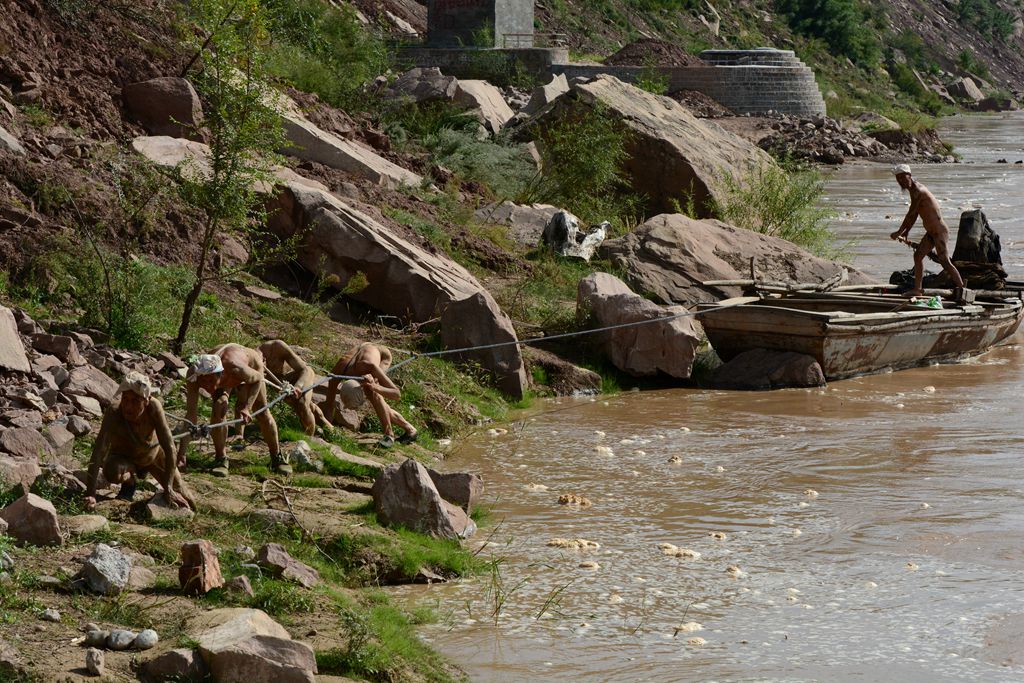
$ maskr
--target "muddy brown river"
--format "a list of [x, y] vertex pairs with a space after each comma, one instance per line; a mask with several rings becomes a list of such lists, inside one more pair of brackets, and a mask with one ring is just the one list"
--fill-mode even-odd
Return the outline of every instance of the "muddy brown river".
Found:
[[[445, 469], [478, 471], [485, 479], [493, 524], [474, 540], [485, 555], [499, 560], [495, 573], [448, 585], [402, 588], [397, 593], [405, 601], [437, 607], [442, 620], [423, 631], [426, 638], [478, 681], [800, 681], [1001, 682], [1024, 681], [1024, 432], [1019, 409], [1024, 381], [1024, 348], [1008, 344], [972, 361], [835, 382], [824, 389], [745, 393], [686, 389], [540, 402], [499, 433], [483, 431], [451, 452]], [[982, 205], [1004, 242], [1004, 261], [1013, 275], [1024, 276], [1024, 184], [1022, 116], [955, 118], [943, 122], [944, 137], [954, 142], [966, 163], [915, 167], [915, 175], [935, 191], [954, 230], [959, 206]], [[910, 263], [910, 250], [887, 239], [906, 209], [886, 166], [842, 168], [829, 183], [829, 201], [844, 214], [836, 229], [853, 244], [854, 264], [880, 278]], [[588, 540], [600, 546], [577, 550], [547, 545], [553, 538]], [[592, 501], [589, 507], [559, 505], [559, 494], [576, 494]]]

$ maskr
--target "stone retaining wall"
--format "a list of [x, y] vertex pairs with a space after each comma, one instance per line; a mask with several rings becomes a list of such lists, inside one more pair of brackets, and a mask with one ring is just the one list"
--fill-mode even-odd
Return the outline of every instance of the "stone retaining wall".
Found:
[[824, 100], [816, 83], [813, 71], [799, 60], [792, 51], [771, 49], [743, 50], [710, 50], [700, 53], [707, 66], [668, 67], [611, 66], [569, 63], [567, 50], [558, 48], [499, 49], [495, 50], [409, 47], [400, 50], [400, 57], [411, 65], [440, 68], [443, 73], [460, 78], [481, 78], [480, 67], [486, 64], [493, 69], [495, 53], [511, 63], [517, 61], [524, 70], [541, 78], [563, 73], [569, 79], [577, 77], [592, 78], [602, 74], [609, 74], [626, 82], [634, 82], [650, 75], [652, 68], [668, 77], [669, 91], [692, 90], [702, 92], [738, 114], [758, 114], [772, 111], [804, 117], [825, 115], [826, 109]]
[[[763, 50], [733, 51], [717, 50], [700, 53], [709, 66], [667, 67], [652, 67], [667, 77], [669, 91], [692, 90], [704, 93], [738, 114], [776, 112], [801, 116], [817, 116], [825, 114], [825, 104], [811, 69], [798, 60], [792, 51]], [[627, 82], [634, 82], [651, 74], [651, 67], [587, 65], [576, 64], [561, 64], [552, 66], [552, 72], [564, 74], [569, 79], [577, 77], [592, 78], [602, 74], [608, 74]]]

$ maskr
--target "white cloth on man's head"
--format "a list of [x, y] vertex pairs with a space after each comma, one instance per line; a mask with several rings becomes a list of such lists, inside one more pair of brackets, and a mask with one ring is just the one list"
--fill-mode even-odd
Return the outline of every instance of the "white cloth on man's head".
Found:
[[199, 376], [219, 373], [223, 371], [223, 365], [220, 356], [213, 354], [201, 354], [196, 357], [191, 364], [187, 378], [189, 382], [196, 381]]
[[136, 371], [131, 371], [124, 377], [115, 396], [119, 396], [128, 391], [132, 392], [144, 399], [148, 399], [158, 392], [152, 385], [148, 377]]
[[342, 383], [340, 387], [340, 394], [343, 405], [348, 409], [355, 409], [361, 406], [365, 401], [365, 394], [360, 382], [353, 379], [349, 379]]
[[893, 167], [892, 171], [894, 175], [898, 176], [899, 175], [906, 174], [911, 175], [911, 170], [908, 164], [900, 164]]

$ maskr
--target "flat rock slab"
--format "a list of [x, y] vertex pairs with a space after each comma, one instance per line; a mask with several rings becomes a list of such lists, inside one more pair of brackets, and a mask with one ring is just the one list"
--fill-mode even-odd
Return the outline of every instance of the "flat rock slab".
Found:
[[270, 543], [260, 548], [257, 555], [257, 561], [260, 566], [266, 568], [274, 575], [280, 578], [293, 581], [307, 588], [311, 588], [320, 582], [319, 573], [313, 568], [290, 556], [280, 544]]
[[101, 515], [78, 515], [64, 517], [60, 519], [61, 527], [72, 536], [80, 536], [108, 529], [109, 525], [107, 518]]
[[27, 373], [32, 370], [19, 334], [18, 326], [13, 313], [9, 308], [0, 306], [0, 369]]
[[54, 450], [51, 444], [40, 432], [30, 428], [21, 427], [2, 430], [0, 434], [0, 452], [6, 453], [16, 458], [29, 459], [48, 458], [54, 456]]
[[218, 683], [315, 683], [316, 663], [312, 647], [292, 640], [285, 629], [260, 610], [232, 608], [211, 610], [193, 619], [188, 632], [196, 635], [201, 656]]

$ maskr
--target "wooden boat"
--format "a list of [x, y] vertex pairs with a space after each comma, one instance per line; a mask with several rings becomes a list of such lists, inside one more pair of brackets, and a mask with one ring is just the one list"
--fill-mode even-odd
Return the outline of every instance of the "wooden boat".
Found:
[[1021, 323], [1024, 307], [1020, 291], [988, 292], [969, 303], [942, 302], [942, 308], [922, 307], [895, 293], [887, 293], [885, 287], [839, 287], [838, 291], [822, 292], [778, 287], [773, 291], [760, 290], [756, 296], [739, 297], [700, 306], [698, 316], [713, 347], [724, 362], [743, 352], [758, 348], [802, 353], [816, 358], [827, 380], [839, 379], [891, 369], [896, 370], [937, 362], [951, 362], [982, 353], [1013, 334]]

